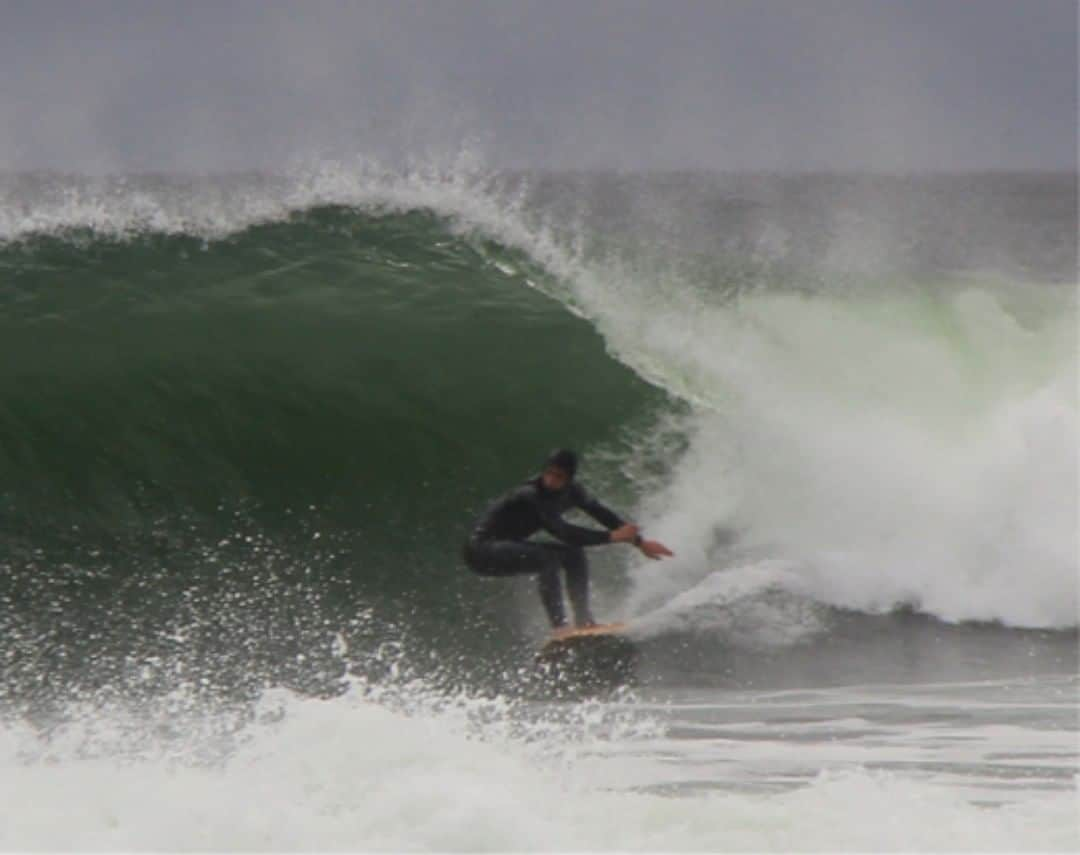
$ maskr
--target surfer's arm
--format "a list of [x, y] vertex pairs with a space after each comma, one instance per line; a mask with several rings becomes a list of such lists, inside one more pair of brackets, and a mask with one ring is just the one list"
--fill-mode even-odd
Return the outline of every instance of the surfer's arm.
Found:
[[602, 503], [595, 499], [583, 488], [578, 485], [577, 506], [594, 519], [609, 529], [610, 542], [617, 542], [630, 543], [640, 548], [644, 541], [637, 526], [626, 522], [621, 516]]
[[656, 560], [667, 557], [671, 557], [675, 554], [663, 544], [658, 541], [652, 540], [641, 539], [636, 544], [639, 550], [649, 559]]
[[592, 546], [611, 543], [610, 532], [586, 528], [568, 523], [556, 514], [543, 510], [540, 515], [541, 521], [545, 530], [564, 543], [575, 546]]
[[628, 537], [626, 542], [631, 542], [647, 557], [654, 560], [674, 555], [667, 547], [658, 541], [646, 540], [638, 530], [636, 526], [630, 526], [615, 512], [595, 499], [582, 488], [578, 486], [577, 506], [599, 522], [611, 529], [611, 533], [625, 527], [634, 529], [632, 540]]
[[627, 522], [611, 509], [591, 496], [586, 490], [578, 486], [577, 506], [595, 520], [603, 525], [608, 529], [616, 529], [624, 526]]

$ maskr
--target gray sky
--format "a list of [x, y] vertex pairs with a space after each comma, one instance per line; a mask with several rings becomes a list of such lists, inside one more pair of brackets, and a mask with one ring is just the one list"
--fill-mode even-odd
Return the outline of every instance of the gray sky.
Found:
[[881, 169], [1074, 168], [1077, 143], [1077, 4], [1072, 0], [566, 0], [483, 2], [456, 0], [354, 2], [254, 0], [0, 0], [0, 169], [57, 168], [75, 170], [230, 169], [279, 165], [291, 159], [366, 154], [382, 159], [450, 154], [466, 142], [497, 166], [761, 169]]

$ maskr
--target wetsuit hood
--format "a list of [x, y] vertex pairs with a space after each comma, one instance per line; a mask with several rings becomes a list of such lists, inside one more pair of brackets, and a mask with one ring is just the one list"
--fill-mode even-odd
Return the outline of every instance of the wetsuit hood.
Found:
[[566, 472], [572, 481], [577, 471], [578, 463], [578, 455], [575, 451], [563, 448], [552, 451], [545, 461], [544, 468], [554, 467]]

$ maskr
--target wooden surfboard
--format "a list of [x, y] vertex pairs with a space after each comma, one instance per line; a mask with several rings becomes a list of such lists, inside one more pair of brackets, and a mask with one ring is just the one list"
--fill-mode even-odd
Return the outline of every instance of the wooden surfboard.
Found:
[[623, 622], [615, 622], [616, 623], [599, 624], [583, 627], [567, 627], [555, 630], [545, 643], [542, 649], [555, 645], [576, 643], [581, 640], [596, 638], [598, 636], [606, 636], [617, 635], [627, 630], [627, 624]]
[[634, 669], [638, 656], [638, 648], [625, 633], [628, 628], [626, 623], [611, 623], [584, 627], [574, 627], [556, 630], [541, 647], [536, 656], [536, 663], [551, 682], [564, 687], [575, 687], [582, 690], [596, 690], [615, 687], [632, 681]]

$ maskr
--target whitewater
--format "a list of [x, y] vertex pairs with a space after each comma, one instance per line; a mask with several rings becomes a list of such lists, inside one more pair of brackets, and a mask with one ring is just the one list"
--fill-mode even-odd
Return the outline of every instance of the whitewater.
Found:
[[[497, 174], [467, 159], [392, 171], [370, 162], [320, 163], [282, 176], [84, 178], [38, 174], [0, 179], [0, 539], [0, 626], [7, 641], [0, 684], [1, 844], [20, 849], [842, 850], [1075, 850], [1078, 845], [1077, 355], [1074, 176], [863, 177]], [[629, 621], [643, 655], [639, 683], [609, 696], [567, 700], [536, 693], [530, 657], [544, 630], [531, 584], [494, 586], [469, 576], [458, 560], [461, 536], [484, 503], [563, 443], [584, 451], [583, 479], [678, 553], [655, 565], [605, 552], [592, 562], [598, 612]]]

